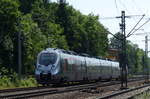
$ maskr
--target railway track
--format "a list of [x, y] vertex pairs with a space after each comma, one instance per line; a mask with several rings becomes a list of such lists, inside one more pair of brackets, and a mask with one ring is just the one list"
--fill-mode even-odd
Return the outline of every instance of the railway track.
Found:
[[[101, 97], [95, 99], [111, 99], [115, 97], [119, 96], [122, 97], [122, 95], [127, 93], [135, 91], [140, 89], [145, 88], [150, 86], [150, 84], [144, 84], [146, 85], [136, 87], [134, 88], [123, 90], [118, 92], [112, 93], [112, 94]], [[134, 96], [128, 96], [129, 99]], [[136, 94], [135, 93], [135, 95], [136, 95]], [[115, 98], [115, 99], [116, 99], [117, 98]]]
[[99, 87], [102, 86], [107, 86], [119, 83], [118, 81], [113, 81], [111, 82], [99, 82], [91, 84], [80, 85], [74, 86], [64, 87], [60, 88], [56, 88], [44, 87], [46, 88], [42, 87], [37, 87], [37, 88], [35, 87], [27, 88], [11, 89], [4, 90], [4, 93], [1, 89], [0, 94], [0, 99], [5, 98], [9, 99], [10, 97], [11, 99], [14, 98], [12, 99], [19, 98], [27, 98], [32, 97], [45, 95], [50, 94], [62, 93], [67, 92], [79, 90], [90, 88], [98, 87], [99, 85]]
[[[4, 99], [5, 98], [9, 99], [12, 98], [10, 99], [26, 98], [40, 96], [54, 94], [68, 92], [80, 90], [89, 89], [100, 87], [111, 86], [111, 85], [120, 84], [120, 82], [118, 81], [112, 81], [110, 82], [98, 82], [90, 84], [79, 85], [66, 87], [57, 88], [45, 87], [36, 87], [24, 88], [10, 89], [0, 90], [0, 99]], [[144, 80], [142, 79], [131, 79], [133, 80], [129, 80], [129, 82]]]

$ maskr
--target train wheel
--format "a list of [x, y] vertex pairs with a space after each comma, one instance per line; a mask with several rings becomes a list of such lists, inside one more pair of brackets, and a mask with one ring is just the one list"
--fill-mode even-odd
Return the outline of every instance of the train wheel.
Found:
[[89, 81], [87, 77], [84, 77], [83, 79], [83, 83], [88, 83]]

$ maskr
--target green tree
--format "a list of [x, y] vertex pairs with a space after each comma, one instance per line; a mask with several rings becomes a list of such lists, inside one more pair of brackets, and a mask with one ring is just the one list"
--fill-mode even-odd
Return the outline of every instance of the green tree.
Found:
[[140, 50], [136, 44], [132, 44], [130, 41], [127, 46], [127, 50], [128, 62], [129, 71], [132, 73], [139, 73], [143, 71], [143, 61], [142, 63], [143, 60], [142, 59], [144, 55], [144, 52], [141, 48]]
[[15, 66], [16, 52], [17, 52], [16, 49], [16, 44], [15, 46], [16, 38], [16, 20], [19, 18], [20, 14], [19, 9], [18, 11], [19, 6], [19, 2], [16, 0], [0, 0], [0, 26], [1, 24], [0, 29], [0, 49], [1, 47], [0, 52], [0, 61], [2, 65], [8, 68], [14, 68], [11, 66]]
[[32, 4], [33, 4], [35, 0], [19, 0], [20, 2], [20, 11], [24, 13], [25, 14], [30, 13], [30, 12], [32, 8]]
[[55, 3], [53, 4], [49, 3], [51, 4], [47, 4], [46, 8], [43, 4], [43, 6], [40, 6], [44, 3], [42, 1], [40, 2], [35, 2], [35, 4], [33, 6], [32, 13], [32, 17], [34, 21], [38, 23], [38, 27], [40, 28], [42, 33], [47, 37], [47, 45], [44, 47], [55, 47], [59, 48], [68, 49], [68, 46], [66, 40], [65, 35], [61, 34], [63, 33], [63, 29], [60, 25], [55, 23], [55, 16], [54, 9], [50, 9], [50, 8], [54, 8], [54, 5], [56, 5]]
[[121, 49], [122, 45], [122, 41], [121, 38], [123, 38], [123, 35], [119, 32], [115, 34], [115, 37], [110, 38], [110, 43], [111, 41], [110, 46], [110, 48], [119, 49]]
[[31, 12], [34, 2], [42, 2], [44, 4], [41, 4], [46, 6], [49, 2], [49, 0], [19, 0], [20, 2], [20, 11], [24, 13], [25, 14], [27, 14]]
[[20, 23], [18, 24], [20, 24], [17, 28], [18, 32], [20, 32], [22, 37], [22, 47], [23, 51], [22, 49], [23, 56], [22, 54], [23, 62], [23, 69], [22, 69], [24, 73], [31, 73], [31, 72], [33, 73], [34, 68], [34, 64], [36, 60], [37, 54], [42, 50], [43, 50], [47, 43], [47, 39], [45, 35], [43, 35], [41, 31], [38, 27], [38, 25], [34, 22], [33, 21], [31, 15], [32, 14], [28, 14], [26, 15], [21, 17]]
[[64, 31], [63, 33], [66, 37], [68, 45], [69, 45], [69, 49], [78, 52], [87, 53], [91, 55], [105, 55], [108, 44], [107, 33], [108, 31], [104, 27], [99, 21], [98, 18], [99, 20], [98, 16], [95, 16], [91, 14], [87, 15], [89, 16], [83, 15], [78, 11], [77, 11], [73, 8], [67, 4], [61, 3], [58, 8], [56, 13], [57, 17], [56, 22], [61, 25], [62, 28], [63, 26]]
[[108, 45], [108, 40], [107, 36], [108, 32], [107, 29], [105, 29], [103, 25], [100, 23], [99, 23], [98, 19], [100, 18], [97, 16], [95, 16], [91, 14], [89, 14], [87, 18], [87, 20], [84, 25], [85, 31], [87, 35], [86, 38], [86, 42], [83, 42], [87, 44], [87, 53], [91, 54], [92, 55], [103, 55], [103, 57], [106, 53]]

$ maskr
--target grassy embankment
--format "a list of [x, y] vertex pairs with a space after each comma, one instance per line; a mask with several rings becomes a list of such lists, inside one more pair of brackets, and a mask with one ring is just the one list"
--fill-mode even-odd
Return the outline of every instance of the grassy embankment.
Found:
[[37, 85], [36, 81], [34, 77], [26, 77], [19, 79], [19, 77], [17, 76], [13, 77], [7, 76], [4, 76], [0, 77], [0, 89], [12, 88], [23, 87], [30, 87], [37, 86]]
[[37, 86], [38, 85], [34, 77], [33, 76], [29, 76], [21, 77], [19, 80], [19, 76], [14, 72], [8, 72], [8, 70], [4, 68], [1, 68], [0, 77], [0, 89], [12, 88], [23, 87], [30, 87]]

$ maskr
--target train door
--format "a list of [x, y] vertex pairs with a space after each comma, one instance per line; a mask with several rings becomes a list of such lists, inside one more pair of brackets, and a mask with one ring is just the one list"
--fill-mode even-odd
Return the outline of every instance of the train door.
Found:
[[74, 57], [70, 56], [69, 57], [69, 71], [70, 73], [68, 75], [71, 81], [75, 80], [76, 78], [76, 66]]
[[112, 65], [112, 74], [113, 78], [116, 77], [117, 69], [115, 67], [115, 63], [113, 61], [111, 67]]
[[77, 77], [78, 80], [82, 80], [84, 74], [84, 70], [83, 61], [81, 57], [78, 57], [77, 60], [77, 75], [78, 79]]
[[71, 59], [73, 59], [73, 64], [72, 67], [73, 65], [72, 71], [73, 69], [72, 73], [73, 73], [74, 80], [77, 80], [75, 81], [79, 80], [80, 72], [80, 62], [78, 58], [78, 57], [75, 56]]
[[111, 62], [107, 61], [106, 60], [108, 69], [108, 76], [107, 74], [109, 80], [110, 79], [112, 78], [112, 71]]
[[81, 61], [81, 72], [80, 70], [81, 74], [80, 78], [81, 80], [85, 79], [86, 75], [86, 68], [85, 63], [86, 65], [84, 58], [82, 58]]
[[99, 74], [98, 72], [99, 76], [99, 80], [101, 80], [102, 76], [102, 64], [100, 59], [99, 62]]
[[111, 64], [111, 73], [112, 79], [114, 77], [113, 70], [113, 62], [109, 63]]
[[68, 71], [68, 60], [64, 58], [65, 59], [61, 59], [61, 76], [63, 80], [68, 80], [68, 76], [67, 76], [69, 72]]
[[83, 80], [87, 80], [88, 78], [87, 74], [88, 76], [87, 71], [87, 61], [85, 56], [83, 59], [85, 61], [82, 61], [82, 65], [84, 73], [83, 76]]
[[83, 79], [84, 71], [85, 70], [83, 58], [82, 59], [79, 55], [76, 59], [76, 67], [77, 65], [76, 72], [76, 79], [78, 80], [82, 80]]
[[104, 61], [102, 59], [100, 63], [101, 63], [101, 78], [102, 80], [105, 76], [105, 70]]

